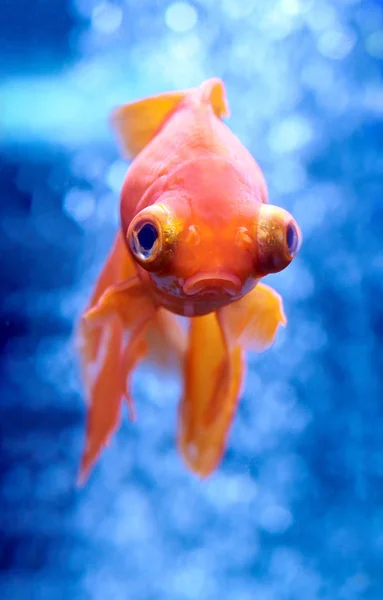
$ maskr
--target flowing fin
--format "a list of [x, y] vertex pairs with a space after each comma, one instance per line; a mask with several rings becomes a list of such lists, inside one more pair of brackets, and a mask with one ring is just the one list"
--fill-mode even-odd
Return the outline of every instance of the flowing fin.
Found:
[[236, 409], [240, 393], [244, 367], [241, 348], [237, 345], [229, 348], [222, 328], [216, 314], [211, 314], [191, 319], [188, 348], [185, 356], [184, 379], [184, 393], [180, 406], [178, 444], [182, 455], [187, 465], [196, 473], [203, 477], [209, 476], [217, 466], [223, 454], [228, 434]]
[[186, 351], [188, 338], [187, 328], [182, 326], [180, 318], [163, 308], [159, 308], [156, 313], [154, 320], [149, 323], [146, 335], [148, 347], [148, 359], [153, 364], [162, 370], [173, 370], [174, 367], [179, 368]]
[[[87, 307], [88, 310], [95, 306], [108, 287], [120, 281], [128, 280], [136, 274], [134, 263], [126, 249], [125, 243], [120, 232], [116, 236], [113, 246], [107, 258], [97, 281], [90, 300]], [[103, 332], [101, 328], [95, 328], [87, 333], [86, 340], [86, 344], [80, 326], [80, 331], [78, 331], [76, 336], [80, 346], [80, 354], [86, 364], [95, 360], [100, 351], [100, 347]]]
[[229, 116], [229, 110], [223, 81], [217, 78], [211, 78], [202, 83], [198, 88], [187, 89], [179, 91], [162, 93], [120, 106], [113, 111], [111, 117], [111, 124], [117, 132], [122, 144], [125, 154], [130, 158], [134, 158], [153, 138], [162, 127], [183, 99], [187, 96], [196, 98], [211, 105], [217, 117]]
[[261, 352], [271, 345], [275, 337], [278, 327], [286, 323], [281, 297], [266, 284], [258, 284], [253, 291], [238, 301], [219, 310], [214, 314], [193, 318], [191, 322], [189, 344], [185, 359], [185, 388], [179, 415], [179, 447], [185, 461], [193, 471], [204, 477], [209, 475], [217, 466], [223, 454], [228, 434], [239, 400], [244, 368], [243, 349], [255, 349]]
[[78, 327], [76, 334], [88, 404], [85, 448], [80, 469], [79, 482], [84, 482], [102, 450], [118, 426], [120, 419], [122, 397], [126, 398], [130, 418], [135, 419], [135, 409], [130, 390], [131, 377], [138, 363], [148, 355], [162, 366], [166, 360], [181, 359], [186, 345], [186, 333], [180, 329], [175, 316], [162, 309], [157, 309], [151, 299], [144, 291], [136, 275], [136, 268], [127, 250], [121, 233], [119, 232], [95, 286], [91, 299]]
[[[114, 318], [103, 331], [103, 357], [99, 360], [100, 364], [95, 366], [95, 376], [90, 376], [91, 365], [86, 363], [85, 375], [88, 391], [90, 398], [86, 430], [86, 440], [78, 480], [82, 485], [87, 478], [92, 467], [98, 458], [103, 448], [117, 428], [120, 420], [121, 397], [120, 368], [119, 359], [122, 347], [123, 337], [123, 330], [118, 320]], [[86, 342], [88, 333], [84, 329], [83, 334]]]
[[144, 322], [134, 331], [133, 331], [124, 349], [122, 357], [122, 393], [126, 400], [130, 419], [133, 421], [136, 419], [136, 413], [135, 406], [130, 389], [132, 376], [136, 366], [147, 355], [148, 349], [147, 343], [145, 339], [145, 331], [148, 322]]
[[[102, 451], [119, 424], [122, 397], [126, 396], [131, 417], [135, 414], [128, 383], [137, 364], [146, 354], [145, 332], [149, 321], [155, 317], [156, 307], [143, 288], [137, 277], [133, 277], [127, 281], [109, 286], [96, 304], [83, 315], [80, 326], [83, 368], [89, 399], [85, 449], [82, 459], [79, 480], [83, 482]], [[128, 329], [132, 332], [127, 344], [123, 348], [125, 333]]]
[[151, 140], [159, 130], [177, 106], [189, 91], [172, 92], [164, 93], [126, 104], [114, 110], [111, 116], [111, 121], [112, 125], [117, 132], [122, 143], [124, 151], [129, 158], [134, 158]]
[[226, 95], [225, 87], [223, 81], [218, 78], [211, 78], [202, 83], [199, 89], [201, 90], [203, 100], [211, 105], [217, 117], [221, 118], [225, 116], [230, 116], [230, 111]]
[[268, 285], [259, 282], [256, 287], [248, 294], [237, 301], [219, 310], [218, 312], [225, 330], [229, 344], [239, 344], [247, 350], [261, 352], [269, 348], [273, 343], [278, 329], [280, 325], [286, 326], [287, 321], [283, 307], [283, 303], [280, 295]]

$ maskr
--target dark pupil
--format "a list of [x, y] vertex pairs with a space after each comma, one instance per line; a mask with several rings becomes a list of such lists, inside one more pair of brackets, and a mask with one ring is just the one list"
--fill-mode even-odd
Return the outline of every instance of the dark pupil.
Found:
[[155, 227], [151, 224], [148, 223], [143, 225], [137, 235], [138, 241], [142, 250], [148, 253], [152, 249], [158, 237], [158, 233]]
[[289, 224], [287, 228], [286, 237], [286, 241], [289, 253], [293, 255], [296, 251], [298, 243], [298, 236], [295, 228], [293, 224]]

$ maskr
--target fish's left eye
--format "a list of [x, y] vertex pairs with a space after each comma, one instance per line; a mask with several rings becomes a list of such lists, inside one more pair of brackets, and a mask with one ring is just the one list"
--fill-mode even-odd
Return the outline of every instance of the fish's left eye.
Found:
[[294, 223], [290, 222], [286, 229], [286, 243], [287, 249], [291, 257], [294, 257], [297, 253], [299, 249], [300, 241], [300, 235]]
[[302, 236], [299, 227], [290, 213], [283, 209], [269, 204], [263, 204], [260, 209], [257, 227], [257, 255], [256, 272], [262, 276], [280, 271], [287, 267], [297, 254], [301, 245]]

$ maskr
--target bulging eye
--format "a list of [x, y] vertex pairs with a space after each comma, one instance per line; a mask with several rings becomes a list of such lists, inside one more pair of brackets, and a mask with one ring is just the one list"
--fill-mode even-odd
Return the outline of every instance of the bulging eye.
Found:
[[157, 241], [159, 237], [158, 231], [155, 225], [152, 223], [147, 222], [142, 224], [138, 230], [133, 234], [132, 241], [133, 250], [136, 254], [140, 255], [144, 258], [150, 258], [155, 251]]
[[129, 226], [126, 237], [127, 242], [135, 260], [145, 269], [149, 271], [160, 271], [171, 258], [174, 248], [176, 232], [173, 216], [165, 206], [158, 204], [144, 209], [134, 217]]
[[281, 208], [267, 204], [263, 204], [260, 210], [257, 226], [257, 255], [256, 272], [262, 276], [267, 274], [279, 272], [289, 265], [298, 252], [301, 244], [301, 233], [299, 228], [292, 216], [288, 212]]
[[301, 236], [296, 226], [292, 221], [286, 226], [286, 244], [288, 252], [292, 258], [297, 254], [299, 249]]

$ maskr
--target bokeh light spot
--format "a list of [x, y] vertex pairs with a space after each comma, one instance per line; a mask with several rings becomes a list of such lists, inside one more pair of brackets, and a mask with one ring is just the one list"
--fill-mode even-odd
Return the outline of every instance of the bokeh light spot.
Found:
[[123, 182], [126, 175], [127, 169], [127, 164], [121, 160], [117, 160], [111, 164], [106, 174], [106, 182], [109, 187], [116, 195], [120, 194]]
[[92, 27], [102, 33], [110, 34], [116, 31], [121, 26], [123, 14], [122, 10], [119, 6], [106, 2], [98, 5], [92, 10]]
[[351, 32], [347, 32], [340, 30], [330, 30], [325, 32], [318, 38], [318, 48], [322, 55], [334, 60], [341, 60], [347, 56], [354, 46], [356, 42], [356, 36]]
[[367, 37], [366, 42], [366, 48], [369, 54], [377, 58], [383, 58], [383, 31], [378, 30], [373, 32]]
[[259, 516], [260, 523], [262, 528], [273, 534], [280, 534], [284, 532], [289, 528], [292, 523], [292, 516], [289, 510], [282, 506], [274, 505], [269, 505], [271, 506], [266, 506]]
[[301, 115], [295, 114], [273, 125], [269, 134], [268, 139], [270, 147], [274, 152], [281, 153], [288, 153], [302, 148], [312, 139], [313, 133], [311, 125], [307, 119]]
[[230, 18], [235, 19], [241, 19], [248, 16], [252, 13], [256, 6], [257, 0], [248, 0], [245, 2], [241, 2], [234, 0], [223, 0], [222, 5], [223, 10]]
[[93, 213], [95, 209], [95, 202], [94, 195], [90, 192], [77, 189], [73, 189], [66, 194], [64, 201], [64, 210], [67, 215], [77, 222], [81, 223], [90, 217]]
[[165, 15], [165, 20], [168, 27], [175, 32], [182, 33], [193, 29], [197, 23], [198, 17], [196, 9], [187, 2], [173, 2], [167, 9]]

